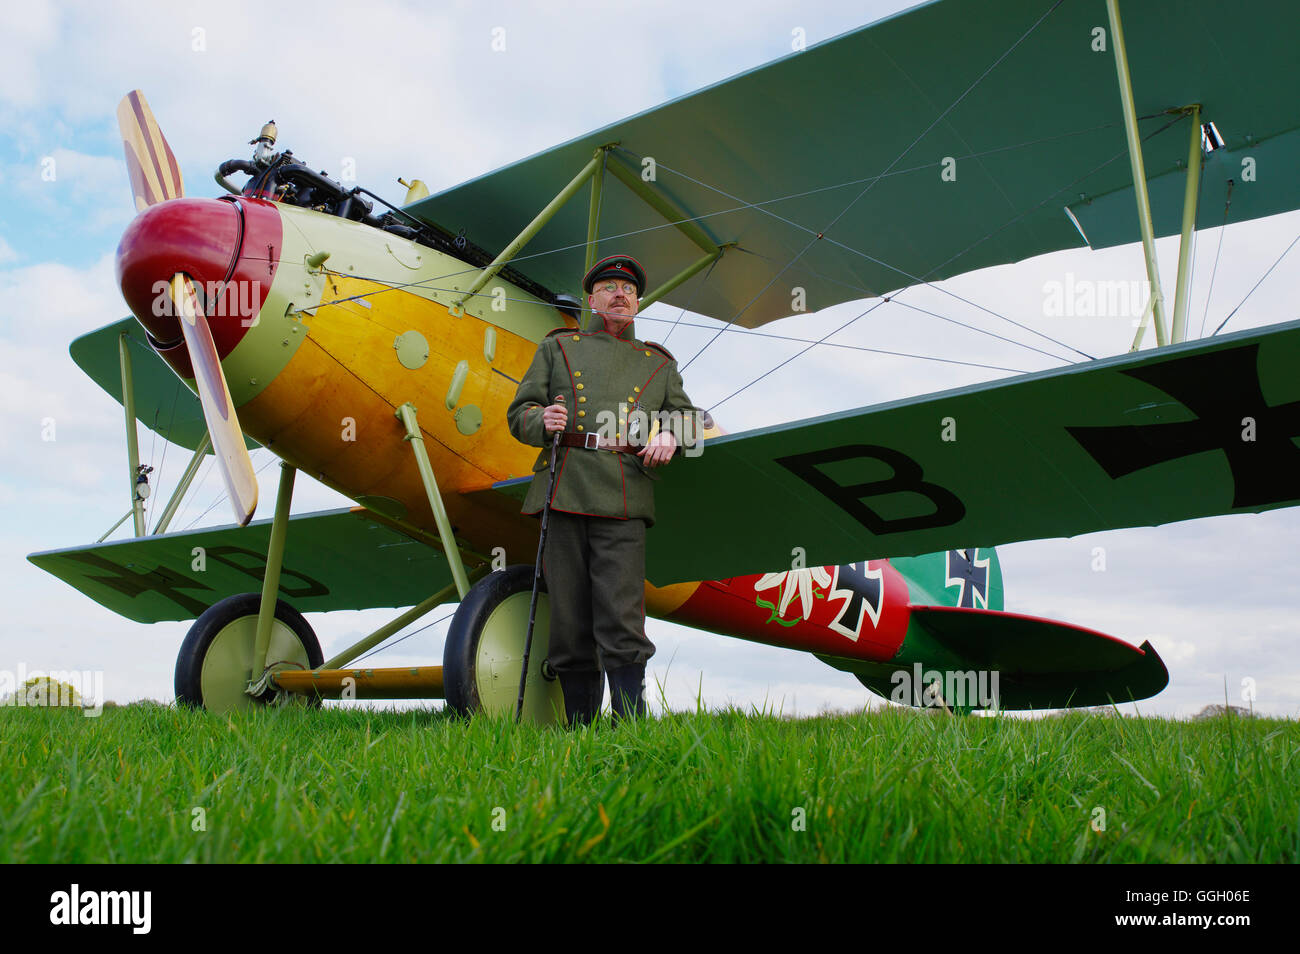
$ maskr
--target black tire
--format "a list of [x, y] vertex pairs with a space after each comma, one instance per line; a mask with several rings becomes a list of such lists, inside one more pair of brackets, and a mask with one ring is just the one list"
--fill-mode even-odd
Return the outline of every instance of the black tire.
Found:
[[[473, 586], [454, 614], [444, 647], [443, 674], [448, 708], [464, 717], [480, 713], [514, 715], [535, 569], [533, 565], [512, 565], [501, 571], [495, 571]], [[549, 642], [549, 609], [544, 580], [540, 589], [529, 663], [529, 678], [524, 713], [526, 720], [541, 724], [554, 724], [563, 722], [563, 700], [558, 681], [544, 678], [541, 673]]]
[[[232, 596], [215, 603], [196, 619], [187, 634], [178, 654], [174, 682], [177, 703], [220, 713], [267, 704], [273, 693], [254, 698], [242, 692], [251, 676], [252, 641], [261, 600], [258, 592]], [[283, 600], [277, 600], [272, 633], [272, 644], [268, 659], [274, 663], [276, 652], [285, 657], [282, 664], [298, 668], [319, 668], [323, 662], [323, 653], [315, 633], [301, 614]], [[239, 669], [234, 657], [245, 650], [250, 661]], [[296, 639], [300, 649], [294, 649], [287, 641], [290, 636]], [[208, 664], [207, 680], [205, 685], [204, 663]]]

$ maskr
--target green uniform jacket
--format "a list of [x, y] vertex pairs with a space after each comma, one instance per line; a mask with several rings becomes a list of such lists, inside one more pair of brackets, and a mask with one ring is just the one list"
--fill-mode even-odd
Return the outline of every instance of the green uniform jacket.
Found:
[[[554, 329], [542, 340], [506, 414], [511, 432], [521, 442], [543, 448], [533, 467], [535, 476], [521, 510], [526, 515], [541, 512], [545, 500], [550, 444], [542, 422], [542, 410], [562, 394], [568, 414], [567, 430], [622, 443], [645, 444], [648, 425], [658, 422], [674, 432], [680, 448], [700, 439], [699, 412], [687, 396], [674, 358], [662, 346], [637, 340], [630, 324], [619, 338], [601, 329], [586, 332], [567, 328]], [[653, 481], [659, 479], [637, 456], [613, 451], [560, 446], [552, 508], [572, 513], [625, 519], [642, 517], [650, 527], [654, 521]]]

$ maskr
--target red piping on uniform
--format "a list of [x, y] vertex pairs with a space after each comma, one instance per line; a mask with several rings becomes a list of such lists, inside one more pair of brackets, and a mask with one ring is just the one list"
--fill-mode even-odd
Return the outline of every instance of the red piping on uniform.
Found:
[[622, 459], [623, 454], [618, 454], [618, 460], [620, 471], [620, 476], [622, 492], [624, 515], [625, 519], [627, 516], [626, 485], [625, 474]]

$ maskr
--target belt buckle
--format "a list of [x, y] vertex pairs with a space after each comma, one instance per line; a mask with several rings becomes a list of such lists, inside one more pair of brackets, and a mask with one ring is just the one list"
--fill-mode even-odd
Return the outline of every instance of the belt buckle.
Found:
[[584, 435], [584, 442], [583, 447], [586, 449], [599, 449], [599, 433], [591, 432]]

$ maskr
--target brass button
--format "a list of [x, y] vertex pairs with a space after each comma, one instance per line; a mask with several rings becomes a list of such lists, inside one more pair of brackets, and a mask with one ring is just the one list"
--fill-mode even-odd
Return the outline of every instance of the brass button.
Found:
[[634, 404], [635, 403], [635, 399], [632, 395], [627, 398], [627, 402], [630, 404]]
[[584, 396], [580, 396], [578, 399], [579, 404], [580, 403], [585, 403], [588, 399]]
[[640, 393], [641, 389], [638, 387], [634, 387], [634, 392], [636, 393]]
[[576, 385], [576, 390], [582, 390], [584, 386], [584, 385], [580, 383]]
[[576, 429], [580, 432], [584, 430], [583, 426], [578, 424]]
[[576, 378], [581, 376], [581, 371], [574, 371], [572, 375]]
[[651, 356], [651, 354], [652, 354], [650, 350], [647, 350], [644, 352], [646, 356]]
[[579, 341], [580, 339], [578, 335], [573, 335], [571, 339], [575, 342]]
[[577, 413], [578, 418], [579, 417], [585, 417], [585, 411], [580, 409]]

